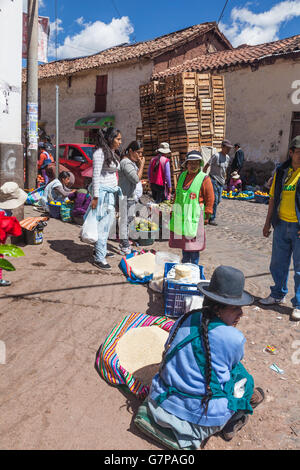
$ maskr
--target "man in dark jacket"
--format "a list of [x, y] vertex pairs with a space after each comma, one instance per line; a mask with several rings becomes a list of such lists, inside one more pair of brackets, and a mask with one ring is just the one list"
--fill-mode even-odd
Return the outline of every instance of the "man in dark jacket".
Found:
[[274, 229], [270, 269], [275, 285], [271, 287], [271, 295], [265, 299], [261, 299], [260, 303], [264, 305], [271, 305], [283, 302], [288, 291], [287, 284], [291, 258], [293, 255], [295, 291], [295, 295], [292, 299], [293, 311], [291, 315], [291, 320], [300, 321], [300, 135], [292, 140], [289, 150], [289, 159], [277, 168], [270, 191], [270, 198], [269, 207], [263, 231], [263, 235], [267, 238], [270, 234], [271, 224]]
[[237, 171], [239, 174], [244, 164], [244, 153], [242, 149], [240, 148], [240, 144], [238, 143], [234, 144], [235, 154], [231, 165], [230, 174], [235, 171]]

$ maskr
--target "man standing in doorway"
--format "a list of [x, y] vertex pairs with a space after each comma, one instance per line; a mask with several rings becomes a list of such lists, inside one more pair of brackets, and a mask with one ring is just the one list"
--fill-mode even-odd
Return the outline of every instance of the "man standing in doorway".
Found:
[[204, 167], [203, 171], [206, 172], [209, 166], [210, 168], [210, 176], [212, 183], [214, 191], [215, 198], [213, 210], [213, 213], [210, 219], [209, 224], [214, 226], [218, 225], [215, 219], [216, 217], [217, 207], [221, 200], [223, 187], [226, 182], [226, 172], [229, 166], [230, 158], [228, 154], [230, 150], [234, 146], [227, 140], [223, 140], [221, 151], [213, 155]]
[[292, 299], [293, 310], [290, 319], [296, 321], [300, 321], [300, 134], [292, 140], [289, 150], [289, 158], [283, 164], [278, 167], [274, 176], [270, 192], [270, 198], [268, 211], [263, 231], [263, 235], [267, 238], [270, 234], [271, 223], [274, 229], [270, 270], [275, 285], [271, 287], [271, 294], [266, 298], [259, 301], [262, 305], [271, 305], [285, 302], [285, 296], [288, 291], [287, 285], [291, 258], [293, 255], [295, 295]]

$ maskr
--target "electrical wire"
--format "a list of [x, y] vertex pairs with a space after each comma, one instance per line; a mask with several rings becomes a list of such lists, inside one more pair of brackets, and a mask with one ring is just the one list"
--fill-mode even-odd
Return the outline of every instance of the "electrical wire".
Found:
[[220, 16], [218, 20], [217, 25], [218, 25], [223, 16], [224, 12], [228, 2], [228, 0], [226, 0], [225, 4], [223, 8]]

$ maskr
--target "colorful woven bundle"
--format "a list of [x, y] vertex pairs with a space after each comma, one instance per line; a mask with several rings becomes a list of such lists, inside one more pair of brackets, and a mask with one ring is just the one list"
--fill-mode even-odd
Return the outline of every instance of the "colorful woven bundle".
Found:
[[124, 256], [121, 260], [119, 266], [122, 271], [125, 275], [127, 279], [130, 283], [139, 284], [143, 284], [147, 283], [152, 279], [153, 275], [147, 276], [141, 279], [135, 276], [131, 269], [126, 260], [127, 260], [135, 256], [149, 252], [150, 252], [154, 254], [157, 252], [154, 250], [141, 250], [140, 252], [136, 251], [132, 251], [129, 255]]
[[149, 387], [144, 385], [130, 373], [123, 368], [119, 361], [116, 351], [117, 344], [121, 337], [128, 331], [133, 328], [146, 327], [156, 325], [166, 331], [169, 331], [175, 322], [166, 317], [151, 316], [146, 314], [135, 313], [125, 317], [119, 324], [117, 324], [102, 344], [98, 352], [95, 365], [97, 370], [102, 378], [111, 385], [120, 386], [124, 385], [138, 398], [143, 399], [149, 394]]

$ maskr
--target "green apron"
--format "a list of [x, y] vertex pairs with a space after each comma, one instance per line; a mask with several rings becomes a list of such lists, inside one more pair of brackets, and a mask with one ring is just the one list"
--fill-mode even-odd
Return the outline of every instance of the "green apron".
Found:
[[183, 185], [187, 174], [187, 170], [180, 175], [177, 185], [175, 202], [173, 206], [173, 210], [169, 226], [169, 229], [175, 234], [193, 238], [196, 237], [201, 213], [204, 209], [204, 206], [199, 204], [199, 196], [202, 184], [204, 179], [207, 175], [201, 171], [196, 175], [190, 186], [187, 190], [183, 190]]

